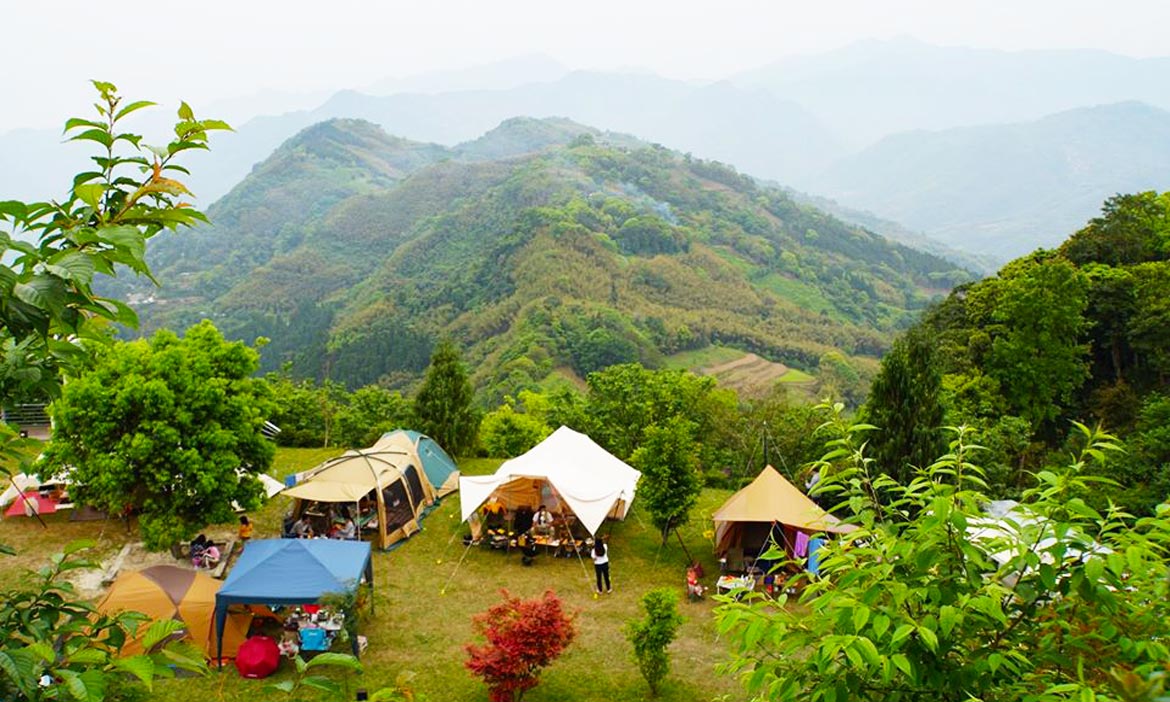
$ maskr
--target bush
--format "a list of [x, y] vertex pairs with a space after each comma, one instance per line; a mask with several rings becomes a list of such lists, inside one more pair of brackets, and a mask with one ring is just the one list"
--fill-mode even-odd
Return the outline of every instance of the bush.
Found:
[[470, 656], [464, 665], [475, 674], [483, 678], [488, 687], [490, 702], [518, 702], [525, 692], [538, 684], [541, 670], [555, 660], [575, 638], [574, 615], [567, 614], [560, 599], [551, 591], [546, 591], [542, 598], [525, 600], [513, 597], [504, 589], [504, 601], [473, 619], [475, 631], [488, 640], [486, 645], [468, 644], [465, 648]]
[[522, 454], [551, 434], [551, 430], [541, 419], [529, 414], [516, 412], [509, 402], [484, 416], [480, 429], [480, 440], [488, 456], [510, 458]]
[[626, 637], [632, 643], [634, 656], [642, 675], [649, 685], [652, 695], [657, 696], [660, 683], [669, 672], [669, 655], [666, 649], [675, 638], [683, 620], [677, 609], [677, 593], [669, 588], [660, 588], [646, 593], [640, 601], [647, 615], [642, 619], [630, 621], [626, 626]]

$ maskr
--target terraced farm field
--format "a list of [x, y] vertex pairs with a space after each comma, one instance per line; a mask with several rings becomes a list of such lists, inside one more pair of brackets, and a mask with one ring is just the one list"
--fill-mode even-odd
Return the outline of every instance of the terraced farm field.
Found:
[[752, 353], [748, 353], [732, 360], [697, 369], [697, 373], [715, 377], [721, 386], [732, 388], [743, 394], [752, 394], [765, 391], [778, 382], [784, 383], [797, 392], [811, 397], [814, 393], [816, 382], [814, 377], [797, 369], [793, 369], [781, 363], [771, 362]]

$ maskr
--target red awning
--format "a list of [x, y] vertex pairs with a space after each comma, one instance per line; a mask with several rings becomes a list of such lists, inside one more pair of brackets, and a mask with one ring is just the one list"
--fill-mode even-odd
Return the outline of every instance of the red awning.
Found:
[[23, 516], [31, 516], [35, 514], [51, 514], [57, 511], [58, 502], [50, 498], [42, 496], [36, 491], [28, 491], [16, 498], [4, 513], [6, 517]]

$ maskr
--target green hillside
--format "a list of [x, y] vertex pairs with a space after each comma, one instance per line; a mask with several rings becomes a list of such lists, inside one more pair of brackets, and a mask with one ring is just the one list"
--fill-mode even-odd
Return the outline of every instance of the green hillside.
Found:
[[477, 140], [451, 149], [391, 138], [369, 123], [342, 119], [313, 126], [285, 144], [208, 212], [216, 226], [168, 241], [152, 250], [153, 265], [164, 285], [140, 311], [147, 327], [179, 327], [209, 315], [230, 336], [271, 338], [264, 360], [267, 369], [291, 362], [295, 374], [338, 379], [350, 385], [409, 383], [419, 375], [437, 338], [451, 336], [464, 348], [479, 386], [500, 393], [537, 385], [557, 369], [581, 375], [613, 363], [635, 361], [659, 367], [667, 355], [720, 343], [801, 369], [815, 370], [822, 355], [835, 349], [849, 356], [876, 356], [931, 298], [969, 276], [943, 260], [896, 244], [847, 224], [724, 167], [561, 120], [511, 119]]

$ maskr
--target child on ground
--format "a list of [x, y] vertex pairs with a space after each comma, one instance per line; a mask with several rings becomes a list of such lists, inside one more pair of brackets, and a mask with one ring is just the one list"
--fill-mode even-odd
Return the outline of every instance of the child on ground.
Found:
[[249, 519], [246, 515], [241, 515], [239, 519], [240, 525], [238, 531], [238, 537], [241, 542], [245, 542], [251, 539], [253, 535], [254, 528]]

